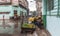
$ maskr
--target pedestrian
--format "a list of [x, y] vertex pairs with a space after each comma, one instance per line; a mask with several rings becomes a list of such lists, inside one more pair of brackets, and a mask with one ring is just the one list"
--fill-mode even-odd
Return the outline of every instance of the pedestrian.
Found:
[[35, 26], [36, 24], [36, 30], [37, 36], [40, 36], [41, 35], [40, 31], [41, 33], [40, 29], [41, 27], [40, 20], [41, 22], [41, 18], [36, 19], [34, 21]]
[[41, 23], [42, 25], [41, 21], [42, 21], [40, 17], [37, 19], [35, 18], [33, 23], [39, 28], [41, 28]]

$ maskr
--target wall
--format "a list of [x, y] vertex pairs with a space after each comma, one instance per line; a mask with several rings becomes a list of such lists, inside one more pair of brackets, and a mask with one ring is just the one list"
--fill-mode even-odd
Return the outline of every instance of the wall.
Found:
[[46, 20], [47, 18], [47, 28], [49, 32], [50, 32], [52, 36], [60, 36], [60, 17], [52, 16], [47, 16]]
[[46, 28], [50, 33], [52, 36], [60, 36], [60, 11], [59, 13], [60, 9], [60, 0], [54, 0], [54, 9], [50, 11], [47, 11], [47, 2], [46, 4], [47, 0], [43, 0], [42, 3], [43, 1], [43, 10], [42, 15], [45, 15], [47, 16], [45, 16], [46, 18], [45, 20], [44, 16], [43, 17], [44, 22], [46, 22]]
[[40, 16], [42, 13], [41, 9], [42, 11], [42, 2], [36, 1], [36, 5], [37, 11], [38, 16]]
[[60, 34], [60, 27], [59, 29], [60, 25], [60, 16], [59, 18], [60, 14], [59, 16], [60, 11], [59, 13], [60, 7], [59, 9], [59, 4], [58, 0], [54, 0], [54, 9], [50, 11], [47, 12], [47, 17], [46, 18], [47, 22], [46, 20], [47, 24], [47, 29], [51, 34], [53, 36], [60, 36], [59, 32]]

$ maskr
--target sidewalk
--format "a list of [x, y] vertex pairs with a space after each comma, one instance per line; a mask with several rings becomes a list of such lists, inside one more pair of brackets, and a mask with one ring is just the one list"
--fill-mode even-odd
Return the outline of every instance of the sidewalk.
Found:
[[40, 36], [51, 36], [51, 34], [45, 29], [41, 29], [37, 28], [36, 31], [37, 35]]
[[12, 36], [51, 36], [51, 34], [45, 29], [41, 29], [37, 28], [35, 32], [32, 34], [29, 33], [25, 34], [19, 33], [21, 34], [15, 34]]

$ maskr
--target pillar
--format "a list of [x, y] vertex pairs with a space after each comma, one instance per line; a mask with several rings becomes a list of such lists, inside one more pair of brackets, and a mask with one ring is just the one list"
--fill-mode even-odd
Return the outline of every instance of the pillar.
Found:
[[45, 29], [46, 27], [46, 21], [47, 9], [47, 0], [42, 0], [42, 16], [44, 24]]

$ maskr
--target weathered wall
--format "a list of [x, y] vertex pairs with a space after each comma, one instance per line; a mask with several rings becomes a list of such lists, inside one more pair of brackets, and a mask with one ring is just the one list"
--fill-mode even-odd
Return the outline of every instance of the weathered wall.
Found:
[[47, 28], [49, 32], [50, 32], [52, 36], [60, 36], [60, 17], [52, 16], [47, 16], [46, 20], [47, 18]]

